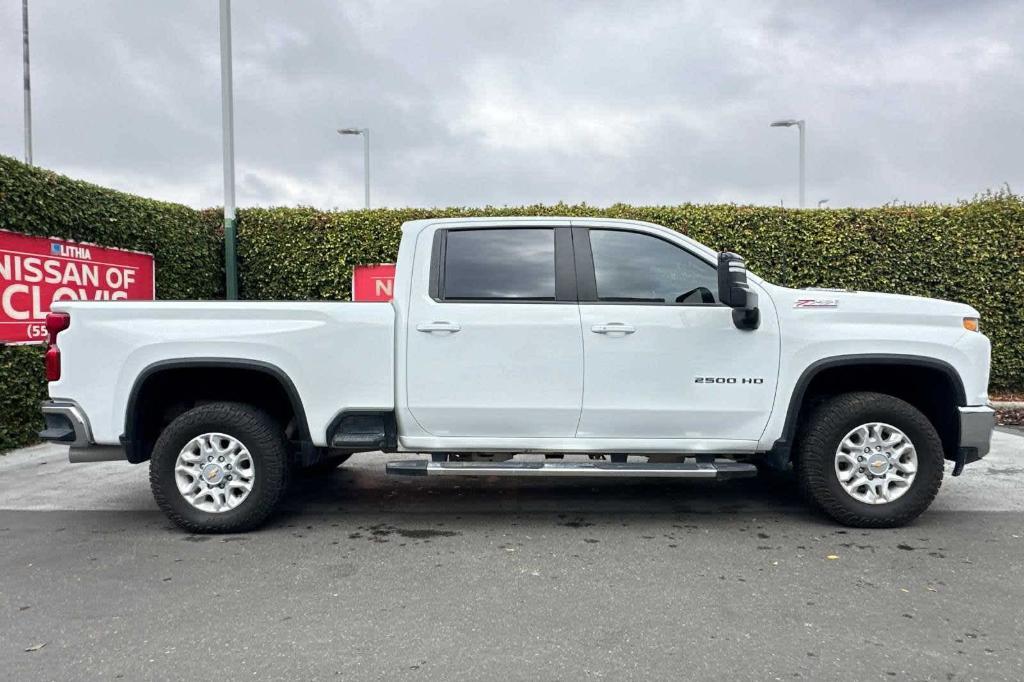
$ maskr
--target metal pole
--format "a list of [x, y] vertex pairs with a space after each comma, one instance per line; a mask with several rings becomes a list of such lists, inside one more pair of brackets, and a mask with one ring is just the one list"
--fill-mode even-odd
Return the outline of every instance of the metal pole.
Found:
[[799, 204], [800, 208], [805, 208], [805, 121], [801, 120], [797, 123], [799, 130]]
[[363, 128], [364, 146], [364, 180], [365, 184], [364, 191], [366, 209], [370, 209], [370, 132], [369, 128]]
[[226, 288], [226, 300], [237, 300], [238, 294], [235, 194], [233, 125], [233, 97], [231, 49], [230, 0], [220, 0], [220, 32], [221, 54], [223, 150], [224, 198], [224, 240]]
[[24, 75], [23, 79], [24, 89], [24, 130], [25, 162], [30, 165], [33, 163], [32, 156], [31, 101], [29, 45], [28, 0], [23, 0], [23, 67]]

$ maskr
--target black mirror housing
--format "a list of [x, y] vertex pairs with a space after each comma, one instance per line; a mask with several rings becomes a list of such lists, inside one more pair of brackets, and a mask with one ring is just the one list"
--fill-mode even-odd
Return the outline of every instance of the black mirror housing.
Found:
[[721, 303], [733, 308], [733, 321], [738, 329], [752, 330], [758, 328], [760, 320], [757, 294], [749, 288], [747, 280], [747, 272], [744, 259], [737, 254], [729, 252], [720, 252], [718, 259], [718, 277], [719, 299]]

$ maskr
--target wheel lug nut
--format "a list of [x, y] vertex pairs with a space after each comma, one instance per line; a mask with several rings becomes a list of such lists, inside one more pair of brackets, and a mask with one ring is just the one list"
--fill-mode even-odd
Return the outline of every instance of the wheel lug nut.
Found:
[[230, 474], [226, 476], [226, 479], [230, 481], [231, 480], [233, 480], [233, 478]]
[[212, 462], [213, 460], [213, 456], [208, 456], [208, 457], [207, 461]]
[[859, 461], [857, 462], [862, 462], [866, 459], [862, 456], [858, 456], [857, 460]]
[[227, 470], [231, 470], [232, 469], [232, 465], [231, 464], [227, 464], [226, 467]]
[[223, 483], [221, 483], [217, 486], [221, 489], [225, 488], [225, 484]]
[[217, 458], [219, 462], [222, 462], [226, 459], [222, 456], [221, 456]]

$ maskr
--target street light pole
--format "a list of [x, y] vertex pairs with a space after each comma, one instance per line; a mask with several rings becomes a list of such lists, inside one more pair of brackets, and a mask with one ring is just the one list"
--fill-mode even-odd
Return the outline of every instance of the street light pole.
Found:
[[369, 128], [363, 128], [364, 155], [364, 201], [366, 210], [370, 208], [370, 133]]
[[805, 208], [805, 120], [787, 119], [772, 122], [770, 127], [786, 127], [797, 126], [799, 133], [799, 208]]
[[799, 139], [799, 202], [800, 208], [805, 208], [805, 202], [805, 120], [798, 121]]
[[342, 135], [363, 135], [364, 159], [364, 202], [366, 210], [370, 208], [370, 128], [343, 128], [336, 131]]
[[227, 300], [238, 300], [237, 251], [233, 125], [233, 99], [230, 9], [230, 0], [220, 0], [220, 34], [221, 56], [223, 153], [224, 199], [224, 217], [225, 291]]
[[24, 102], [24, 151], [26, 164], [32, 165], [32, 131], [31, 108], [30, 64], [29, 53], [28, 0], [23, 0], [23, 74]]

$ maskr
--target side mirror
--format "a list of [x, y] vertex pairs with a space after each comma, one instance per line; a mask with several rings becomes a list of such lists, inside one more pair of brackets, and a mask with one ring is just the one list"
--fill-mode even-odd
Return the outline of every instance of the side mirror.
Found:
[[737, 254], [729, 252], [720, 252], [718, 259], [718, 278], [719, 300], [724, 304], [733, 308], [733, 321], [737, 328], [749, 330], [758, 329], [760, 319], [757, 294], [749, 288], [747, 280], [747, 272], [744, 259]]

